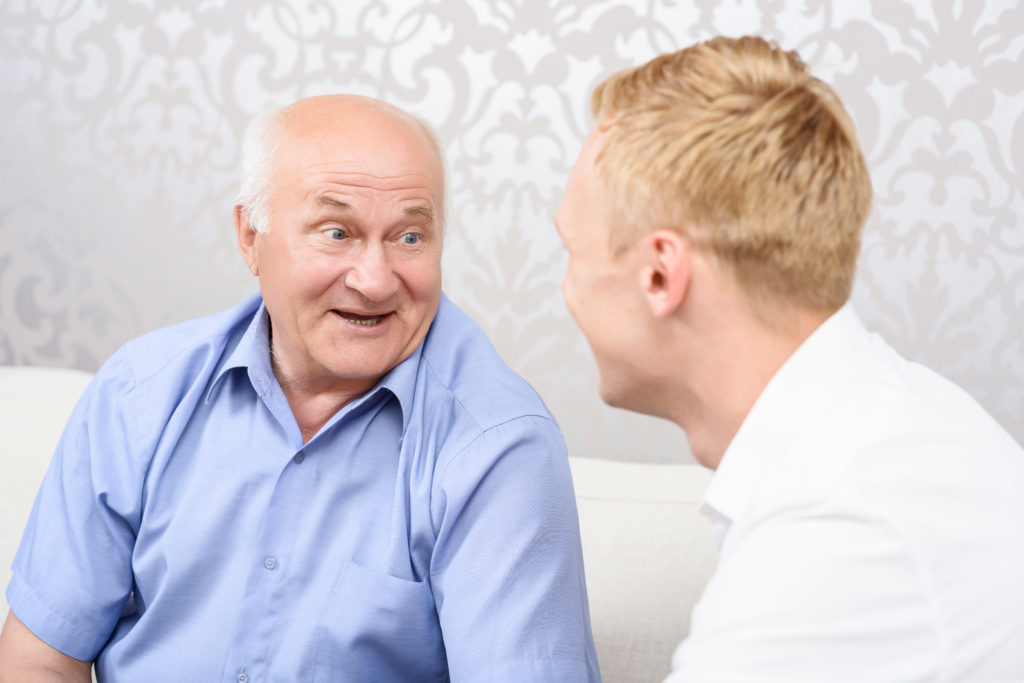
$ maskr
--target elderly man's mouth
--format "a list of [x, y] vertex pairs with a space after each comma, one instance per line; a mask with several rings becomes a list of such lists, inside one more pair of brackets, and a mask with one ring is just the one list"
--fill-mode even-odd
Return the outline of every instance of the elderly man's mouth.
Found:
[[350, 323], [366, 327], [372, 327], [377, 325], [391, 313], [375, 315], [365, 315], [348, 312], [339, 311], [335, 310], [334, 313], [341, 317], [346, 321]]

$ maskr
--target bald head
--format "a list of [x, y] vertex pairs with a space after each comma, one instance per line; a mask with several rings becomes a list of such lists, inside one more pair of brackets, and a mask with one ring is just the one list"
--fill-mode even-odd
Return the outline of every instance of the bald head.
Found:
[[424, 169], [416, 169], [415, 173], [432, 175], [431, 184], [437, 187], [438, 225], [444, 224], [445, 178], [443, 158], [439, 143], [428, 125], [410, 114], [381, 100], [355, 95], [336, 94], [304, 98], [284, 108], [267, 112], [254, 118], [246, 129], [242, 152], [243, 159], [242, 182], [237, 202], [247, 214], [250, 226], [257, 232], [264, 233], [270, 229], [269, 219], [277, 162], [284, 155], [302, 155], [305, 150], [334, 146], [340, 148], [355, 170], [380, 177], [399, 175], [413, 169], [401, 168], [409, 150], [430, 161]]

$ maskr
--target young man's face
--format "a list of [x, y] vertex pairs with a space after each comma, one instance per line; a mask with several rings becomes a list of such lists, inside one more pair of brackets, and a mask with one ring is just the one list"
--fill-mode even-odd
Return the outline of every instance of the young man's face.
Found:
[[563, 285], [563, 293], [568, 307], [592, 349], [600, 374], [600, 396], [607, 404], [629, 408], [631, 392], [641, 389], [636, 384], [637, 373], [633, 370], [644, 351], [640, 342], [641, 310], [640, 284], [636, 267], [635, 249], [619, 254], [613, 253], [610, 244], [610, 226], [604, 210], [603, 196], [595, 172], [595, 158], [601, 143], [602, 134], [599, 128], [593, 131], [586, 141], [571, 175], [555, 223], [568, 254], [568, 266]]

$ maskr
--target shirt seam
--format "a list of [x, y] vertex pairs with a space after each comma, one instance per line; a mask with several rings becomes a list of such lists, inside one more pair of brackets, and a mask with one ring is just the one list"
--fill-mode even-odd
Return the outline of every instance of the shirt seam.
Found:
[[[551, 424], [553, 420], [545, 415], [523, 414], [503, 421], [482, 430], [448, 458], [443, 465], [435, 470], [434, 482], [431, 487], [430, 499], [428, 506], [432, 508], [435, 491], [442, 486], [451, 465], [463, 454], [475, 445], [489, 433], [499, 428], [514, 422], [531, 419], [539, 419]], [[440, 529], [435, 527], [431, 516], [431, 529], [433, 536], [433, 544], [435, 549]], [[434, 576], [433, 562], [431, 562], [426, 575], [428, 579]]]
[[495, 430], [514, 422], [531, 419], [538, 419], [548, 423], [552, 422], [551, 418], [543, 415], [528, 413], [515, 416], [494, 424], [486, 428], [481, 428], [481, 430], [461, 448], [450, 456], [446, 461], [442, 467], [441, 476], [443, 478], [451, 464], [469, 449], [473, 447], [484, 437]]
[[[130, 342], [124, 348], [134, 381], [138, 384], [149, 380], [165, 371], [174, 361], [183, 356], [193, 352], [199, 347], [212, 341], [217, 340], [221, 355], [226, 346], [226, 342], [230, 336], [230, 332], [220, 332], [206, 335], [191, 342], [185, 347], [178, 350], [174, 353], [164, 356], [163, 362], [157, 367], [149, 372], [144, 374], [138, 371], [138, 367], [135, 361], [135, 344]], [[211, 374], [211, 380], [215, 376]]]
[[541, 419], [549, 423], [553, 422], [551, 416], [538, 412], [525, 412], [487, 426], [482, 425], [475, 414], [467, 408], [457, 392], [452, 388], [451, 384], [444, 381], [436, 370], [428, 357], [424, 354], [422, 358], [432, 376], [448, 393], [464, 413], [471, 421], [477, 433], [463, 446], [450, 456], [444, 464], [437, 468], [442, 479], [451, 463], [474, 444], [482, 437], [495, 429], [520, 419], [533, 417]]
[[[139, 457], [144, 453], [143, 442], [143, 430], [138, 422], [139, 414], [137, 396], [140, 385], [151, 380], [164, 372], [177, 359], [194, 352], [199, 348], [212, 342], [216, 345], [221, 356], [231, 335], [230, 331], [202, 335], [174, 353], [164, 356], [163, 361], [159, 366], [143, 376], [136, 361], [134, 345], [130, 342], [123, 347], [126, 367], [125, 380], [131, 387], [122, 394], [124, 407], [123, 415], [126, 426], [131, 430], [131, 435], [126, 444], [130, 451], [127, 456]], [[147, 503], [147, 491], [153, 464], [154, 452], [145, 453], [145, 466], [142, 470], [138, 495], [138, 526], [142, 525]], [[139, 529], [132, 526], [133, 536], [137, 536]], [[210, 382], [216, 378], [216, 370], [210, 375]], [[160, 430], [166, 428], [166, 415]], [[177, 408], [176, 404], [170, 408], [172, 414]], [[216, 362], [221, 363], [222, 358]]]

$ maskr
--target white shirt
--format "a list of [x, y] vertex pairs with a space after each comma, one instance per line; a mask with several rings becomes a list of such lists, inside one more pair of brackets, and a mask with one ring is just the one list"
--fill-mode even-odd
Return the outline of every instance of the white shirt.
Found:
[[878, 336], [867, 332], [848, 306], [827, 320], [793, 355], [767, 385], [728, 448], [708, 490], [703, 508], [716, 530], [721, 551], [719, 565], [693, 612], [690, 635], [676, 650], [668, 683], [820, 681], [862, 683], [1024, 681], [1024, 450], [965, 392], [926, 368], [902, 359]]

